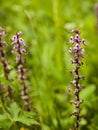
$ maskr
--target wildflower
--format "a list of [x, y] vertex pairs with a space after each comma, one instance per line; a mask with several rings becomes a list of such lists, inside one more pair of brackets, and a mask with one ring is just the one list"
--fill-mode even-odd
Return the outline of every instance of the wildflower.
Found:
[[[9, 79], [9, 74], [11, 70], [12, 69], [8, 67], [9, 64], [5, 57], [6, 55], [6, 50], [5, 52], [4, 47], [7, 47], [8, 46], [6, 42], [1, 40], [3, 39], [2, 38], [7, 35], [6, 34], [6, 33], [3, 28], [0, 27], [0, 60], [3, 66], [4, 76], [6, 79], [6, 80], [11, 81], [11, 79]], [[13, 94], [11, 87], [9, 85], [6, 87], [7, 93], [7, 97], [9, 97], [12, 102], [14, 101]]]
[[15, 34], [12, 38], [12, 44], [13, 46], [12, 53], [17, 53], [16, 59], [15, 60], [17, 64], [17, 68], [18, 78], [22, 87], [21, 90], [21, 99], [23, 100], [25, 109], [28, 111], [30, 111], [31, 106], [30, 103], [29, 98], [28, 85], [26, 85], [25, 81], [27, 78], [26, 74], [24, 73], [28, 70], [24, 68], [24, 64], [26, 61], [24, 57], [23, 59], [23, 55], [26, 54], [27, 54], [26, 48], [25, 50], [26, 44], [25, 45], [24, 41], [20, 36], [24, 33], [20, 32], [17, 32], [16, 35]]
[[71, 58], [71, 63], [75, 65], [75, 68], [70, 71], [74, 78], [73, 79], [71, 82], [71, 83], [74, 87], [73, 93], [75, 97], [75, 98], [72, 102], [71, 100], [72, 105], [73, 103], [75, 107], [75, 112], [74, 112], [70, 115], [74, 115], [76, 117], [76, 121], [75, 121], [73, 130], [78, 130], [79, 128], [80, 122], [79, 124], [81, 116], [80, 113], [81, 111], [80, 106], [83, 102], [82, 99], [81, 101], [79, 96], [81, 89], [82, 91], [83, 85], [80, 84], [79, 81], [84, 79], [84, 76], [83, 76], [79, 74], [79, 70], [81, 66], [83, 63], [81, 58], [84, 58], [84, 50], [82, 46], [83, 45], [85, 45], [85, 40], [80, 38], [80, 32], [77, 30], [72, 30], [72, 33], [75, 35], [70, 37], [70, 42], [68, 43], [72, 44], [72, 47], [69, 48], [69, 54], [70, 52], [73, 56], [73, 58]]

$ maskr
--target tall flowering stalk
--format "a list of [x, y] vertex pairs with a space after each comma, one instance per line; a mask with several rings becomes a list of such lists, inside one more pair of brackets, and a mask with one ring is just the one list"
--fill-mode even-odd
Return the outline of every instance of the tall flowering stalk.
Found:
[[[11, 81], [9, 78], [9, 74], [11, 70], [8, 66], [9, 64], [5, 57], [6, 55], [6, 50], [5, 52], [4, 47], [7, 47], [7, 43], [4, 41], [2, 41], [2, 39], [5, 35], [6, 37], [6, 34], [3, 28], [0, 27], [0, 60], [2, 64], [3, 68], [4, 76], [6, 79], [6, 80]], [[7, 91], [7, 95], [13, 103], [14, 100], [13, 95], [13, 94], [12, 90], [10, 86], [8, 86], [6, 87]], [[3, 86], [2, 85], [2, 87], [3, 87]]]
[[83, 87], [83, 86], [84, 85], [80, 84], [80, 80], [83, 80], [84, 78], [84, 76], [80, 75], [79, 71], [82, 65], [83, 65], [82, 58], [84, 58], [84, 50], [82, 46], [86, 44], [85, 43], [84, 39], [81, 39], [80, 36], [80, 32], [77, 30], [72, 30], [72, 32], [70, 32], [74, 35], [70, 37], [69, 45], [70, 43], [72, 46], [71, 48], [70, 46], [69, 53], [71, 53], [73, 56], [73, 58], [71, 58], [71, 63], [74, 64], [75, 68], [74, 66], [74, 69], [71, 70], [71, 74], [73, 75], [73, 81], [72, 79], [71, 83], [74, 87], [73, 93], [74, 95], [75, 96], [73, 101], [71, 101], [72, 105], [73, 103], [75, 107], [75, 112], [74, 112], [70, 115], [74, 115], [76, 118], [73, 129], [70, 130], [77, 130], [79, 129], [80, 119], [81, 121], [81, 116], [80, 112], [81, 112], [80, 104], [84, 103], [82, 102], [84, 101], [80, 99], [79, 95]]
[[30, 104], [29, 97], [28, 88], [28, 84], [27, 86], [25, 82], [27, 78], [26, 73], [27, 70], [24, 66], [25, 61], [26, 61], [24, 57], [23, 59], [23, 55], [26, 54], [27, 54], [26, 49], [25, 50], [26, 44], [25, 45], [24, 40], [19, 36], [23, 34], [22, 32], [17, 32], [12, 38], [12, 44], [13, 46], [12, 53], [17, 53], [16, 59], [15, 60], [17, 64], [17, 71], [19, 75], [18, 78], [20, 83], [22, 87], [21, 88], [21, 99], [23, 100], [25, 109], [28, 111], [30, 111], [31, 105]]

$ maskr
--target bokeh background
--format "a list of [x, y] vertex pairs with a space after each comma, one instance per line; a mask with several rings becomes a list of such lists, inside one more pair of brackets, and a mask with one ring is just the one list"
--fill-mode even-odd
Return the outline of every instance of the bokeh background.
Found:
[[[69, 93], [67, 89], [70, 85], [70, 81], [72, 77], [69, 72], [72, 67], [70, 60], [70, 56], [68, 52], [68, 46], [65, 42], [69, 42], [70, 35], [64, 30], [66, 29], [70, 31], [75, 28], [81, 30], [81, 36], [85, 39], [87, 46], [85, 46], [85, 55], [84, 64], [82, 68], [82, 72], [85, 76], [85, 80], [83, 83], [85, 84], [85, 88], [80, 95], [83, 100], [85, 104], [81, 105], [82, 109], [82, 113], [84, 116], [81, 122], [81, 130], [98, 130], [98, 13], [98, 7], [96, 7], [97, 0], [0, 0], [0, 26], [4, 27], [8, 34], [7, 38], [8, 44], [11, 44], [11, 38], [14, 33], [18, 31], [23, 31], [24, 33], [23, 37], [28, 47], [27, 49], [28, 51], [26, 66], [28, 67], [29, 71], [28, 70], [29, 76], [29, 81], [31, 85], [30, 89], [31, 91], [32, 102], [38, 113], [41, 124], [41, 130], [68, 130], [72, 126], [73, 122], [73, 118], [69, 116], [73, 109], [73, 108], [69, 101], [72, 97], [70, 93]], [[10, 61], [13, 65], [13, 56], [8, 54]]]

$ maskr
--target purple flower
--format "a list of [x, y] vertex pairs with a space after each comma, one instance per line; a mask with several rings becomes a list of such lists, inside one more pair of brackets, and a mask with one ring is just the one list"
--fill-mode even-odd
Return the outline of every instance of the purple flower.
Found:
[[[12, 53], [18, 52], [16, 53], [21, 54], [27, 54], [26, 50], [24, 50], [26, 49], [22, 47], [26, 47], [26, 45], [23, 39], [21, 38], [20, 37], [21, 34], [24, 34], [21, 32], [17, 32], [12, 38], [12, 44], [13, 46]], [[18, 59], [18, 58], [17, 57], [17, 59]]]
[[17, 55], [15, 60], [17, 64], [17, 66], [18, 78], [21, 85], [22, 86], [21, 91], [21, 99], [23, 100], [25, 109], [28, 111], [30, 111], [31, 107], [29, 99], [29, 94], [27, 88], [28, 90], [28, 85], [26, 85], [25, 80], [27, 80], [27, 77], [25, 73], [27, 72], [27, 69], [24, 68], [24, 64], [26, 60], [25, 59], [23, 56], [23, 54], [27, 54], [26, 48], [25, 50], [26, 44], [25, 45], [24, 40], [19, 36], [23, 34], [21, 31], [19, 32], [17, 32], [12, 38], [12, 44], [13, 46], [12, 53], [15, 53], [16, 51]]
[[21, 38], [19, 38], [19, 42], [20, 46], [26, 46], [26, 44], [25, 44], [23, 39]]
[[77, 43], [73, 49], [75, 53], [79, 52], [81, 50], [81, 46], [78, 44]]
[[17, 34], [16, 36], [15, 34], [12, 38], [12, 44], [14, 44], [18, 42]]
[[23, 34], [24, 33], [20, 31], [15, 34], [18, 36], [19, 36]]
[[71, 36], [70, 39], [69, 43], [72, 43], [73, 45], [74, 41], [74, 37]]
[[75, 107], [75, 112], [74, 112], [70, 115], [74, 115], [76, 118], [76, 120], [74, 124], [74, 128], [72, 129], [77, 130], [78, 130], [79, 126], [80, 119], [81, 117], [80, 113], [81, 109], [80, 108], [80, 104], [84, 101], [80, 100], [79, 96], [81, 89], [82, 91], [83, 85], [80, 84], [80, 80], [84, 79], [84, 76], [82, 76], [79, 74], [79, 70], [82, 64], [83, 64], [82, 59], [83, 57], [84, 59], [84, 50], [82, 46], [84, 44], [85, 46], [85, 40], [80, 38], [80, 32], [77, 30], [72, 30], [73, 36], [70, 37], [70, 41], [69, 43], [73, 44], [72, 47], [69, 48], [69, 53], [72, 53], [71, 63], [74, 64], [75, 68], [70, 71], [74, 78], [73, 79], [72, 81], [71, 79], [71, 83], [74, 87], [73, 93], [75, 97], [75, 98], [72, 102], [71, 100], [72, 105], [73, 103]]

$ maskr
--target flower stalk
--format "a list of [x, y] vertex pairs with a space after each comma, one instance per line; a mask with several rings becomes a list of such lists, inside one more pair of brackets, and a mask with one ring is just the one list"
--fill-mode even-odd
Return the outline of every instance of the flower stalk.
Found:
[[73, 81], [72, 79], [71, 83], [74, 87], [73, 92], [74, 96], [74, 100], [70, 102], [75, 106], [75, 112], [74, 112], [70, 115], [74, 115], [76, 118], [73, 128], [70, 130], [79, 130], [80, 123], [82, 115], [81, 117], [81, 110], [80, 106], [83, 102], [83, 100], [81, 100], [79, 94], [80, 96], [80, 93], [84, 87], [80, 82], [81, 79], [82, 81], [85, 77], [81, 75], [80, 74], [79, 70], [80, 70], [82, 65], [83, 65], [82, 59], [84, 58], [84, 52], [83, 45], [85, 45], [85, 43], [84, 39], [81, 39], [80, 36], [80, 32], [77, 30], [72, 30], [72, 32], [70, 32], [74, 35], [70, 37], [69, 45], [70, 44], [73, 46], [69, 48], [69, 53], [70, 53], [74, 56], [71, 59], [71, 63], [74, 64], [74, 69], [73, 69], [70, 71], [73, 76]]
[[24, 82], [27, 80], [26, 72], [27, 70], [24, 66], [24, 65], [26, 61], [24, 57], [23, 59], [23, 55], [26, 54], [27, 54], [25, 47], [26, 47], [26, 44], [25, 44], [23, 39], [19, 37], [21, 36], [20, 35], [24, 34], [21, 32], [17, 32], [12, 38], [12, 44], [13, 46], [12, 53], [17, 53], [17, 55], [15, 61], [17, 64], [17, 68], [18, 78], [20, 83], [22, 87], [21, 88], [21, 99], [23, 100], [24, 104], [25, 110], [30, 111], [31, 107], [29, 99], [28, 85]]
[[[9, 77], [9, 74], [11, 70], [8, 66], [9, 64], [5, 57], [6, 55], [6, 50], [5, 52], [4, 47], [7, 47], [8, 46], [6, 42], [4, 41], [2, 41], [2, 39], [5, 35], [6, 37], [6, 34], [3, 28], [0, 27], [0, 60], [2, 64], [3, 68], [4, 76], [6, 80], [11, 81]], [[7, 93], [7, 97], [9, 97], [12, 102], [14, 101], [12, 89], [9, 85], [6, 87]], [[2, 87], [3, 87], [3, 86], [2, 85]]]

